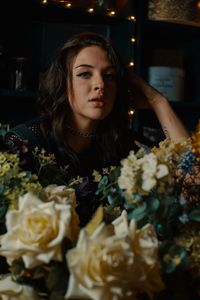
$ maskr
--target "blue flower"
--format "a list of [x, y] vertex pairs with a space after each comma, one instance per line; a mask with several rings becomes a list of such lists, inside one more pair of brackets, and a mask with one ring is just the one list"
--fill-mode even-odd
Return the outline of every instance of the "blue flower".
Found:
[[179, 218], [180, 222], [184, 224], [186, 224], [189, 220], [188, 215], [184, 213], [185, 214], [182, 214]]
[[179, 201], [180, 205], [184, 206], [187, 202], [186, 198], [182, 195], [179, 197]]
[[180, 168], [185, 172], [190, 172], [190, 171], [192, 167], [195, 163], [196, 161], [196, 157], [192, 151], [188, 151], [184, 153], [182, 157], [181, 161], [178, 166]]

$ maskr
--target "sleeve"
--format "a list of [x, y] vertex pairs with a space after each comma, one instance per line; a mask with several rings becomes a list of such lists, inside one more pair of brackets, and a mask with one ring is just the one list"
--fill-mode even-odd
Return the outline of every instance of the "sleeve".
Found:
[[20, 124], [12, 129], [6, 133], [5, 138], [5, 143], [9, 148], [16, 149], [16, 150], [19, 149], [19, 151], [21, 147], [26, 146], [30, 149], [34, 149], [38, 144], [37, 138], [29, 128], [24, 124]]

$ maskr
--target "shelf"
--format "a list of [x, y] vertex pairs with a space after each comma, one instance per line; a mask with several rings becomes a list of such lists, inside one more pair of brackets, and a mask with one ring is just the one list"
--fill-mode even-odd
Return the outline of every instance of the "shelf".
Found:
[[18, 98], [25, 99], [27, 98], [27, 101], [29, 101], [37, 98], [37, 92], [29, 91], [18, 91], [6, 89], [0, 89], [0, 97]]
[[164, 26], [168, 25], [166, 26], [173, 26], [173, 28], [175, 24], [176, 28], [178, 26], [184, 28], [188, 27], [193, 28], [200, 28], [200, 23], [192, 21], [181, 20], [169, 19], [165, 19], [159, 18], [161, 19], [155, 19], [157, 20], [150, 19], [146, 20], [146, 23], [152, 24], [154, 23], [159, 25], [160, 26], [162, 24], [167, 24]]
[[153, 20], [145, 19], [143, 25], [143, 30], [149, 34], [150, 32], [154, 34], [158, 33], [163, 36], [164, 35], [168, 35], [169, 37], [177, 35], [179, 39], [182, 38], [185, 40], [190, 40], [195, 37], [199, 37], [200, 35], [200, 23], [181, 21], [177, 22], [170, 20]]

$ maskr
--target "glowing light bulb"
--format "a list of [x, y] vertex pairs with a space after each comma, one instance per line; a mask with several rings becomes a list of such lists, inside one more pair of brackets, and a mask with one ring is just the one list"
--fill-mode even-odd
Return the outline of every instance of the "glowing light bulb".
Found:
[[134, 65], [134, 61], [130, 61], [128, 65], [129, 67], [133, 67]]
[[110, 16], [114, 16], [116, 14], [115, 11], [111, 10], [113, 11], [109, 11], [108, 14]]
[[65, 5], [66, 8], [71, 8], [72, 4], [69, 2], [68, 1]]
[[88, 10], [86, 10], [90, 13], [93, 13], [94, 12], [94, 8], [88, 8]]
[[131, 40], [132, 43], [136, 43], [134, 42], [136, 41], [134, 37], [132, 37]]
[[49, 2], [46, 0], [42, 0], [41, 3], [42, 4], [47, 4]]
[[136, 20], [135, 16], [131, 15], [133, 16], [129, 16], [128, 19], [129, 20], [133, 21], [134, 23]]
[[128, 112], [128, 113], [130, 117], [134, 115], [134, 110], [130, 109]]

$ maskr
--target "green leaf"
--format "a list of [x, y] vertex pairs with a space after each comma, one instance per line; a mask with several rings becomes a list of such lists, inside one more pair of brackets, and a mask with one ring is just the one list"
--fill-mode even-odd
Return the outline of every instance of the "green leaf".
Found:
[[155, 211], [159, 208], [160, 204], [160, 203], [159, 199], [155, 197], [150, 197], [152, 198], [149, 198], [147, 202], [148, 210], [151, 211]]
[[2, 184], [0, 184], [0, 194], [2, 194], [4, 190], [4, 185]]
[[200, 209], [197, 209], [193, 211], [189, 214], [189, 218], [191, 221], [195, 221], [200, 222]]
[[0, 207], [0, 220], [4, 218], [7, 211], [8, 207], [6, 204], [2, 204]]
[[143, 202], [141, 206], [135, 209], [129, 213], [128, 214], [129, 219], [135, 219], [136, 221], [140, 220], [145, 216], [146, 212], [145, 213], [147, 206], [146, 202]]
[[121, 170], [120, 166], [118, 167], [117, 167], [112, 171], [110, 173], [109, 178], [111, 182], [116, 182], [118, 178], [120, 175]]

